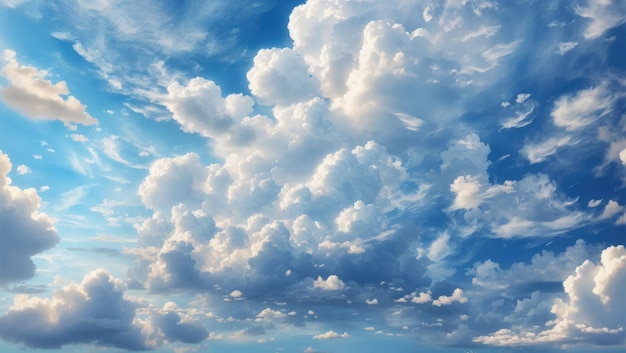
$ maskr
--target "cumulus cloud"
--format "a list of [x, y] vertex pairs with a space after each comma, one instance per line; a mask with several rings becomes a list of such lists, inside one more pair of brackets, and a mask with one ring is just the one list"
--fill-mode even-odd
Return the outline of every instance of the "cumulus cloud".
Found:
[[473, 269], [467, 272], [472, 275], [472, 284], [490, 291], [511, 295], [516, 292], [529, 288], [540, 288], [544, 286], [551, 289], [551, 283], [557, 282], [560, 290], [560, 285], [582, 261], [598, 255], [599, 250], [595, 251], [593, 247], [588, 246], [583, 240], [579, 240], [560, 253], [544, 250], [532, 257], [529, 263], [519, 262], [513, 264], [508, 268], [503, 268], [497, 263], [489, 259], [474, 264]]
[[11, 184], [11, 180], [7, 175], [12, 167], [9, 157], [0, 151], [0, 222], [2, 226], [0, 234], [0, 285], [8, 283], [26, 280], [32, 278], [35, 274], [36, 267], [31, 257], [55, 246], [59, 240], [51, 218], [47, 215], [39, 211], [41, 200], [35, 189], [21, 189]]
[[469, 300], [463, 295], [463, 293], [462, 289], [458, 288], [457, 288], [453, 291], [452, 295], [448, 296], [443, 295], [432, 301], [432, 305], [437, 306], [451, 305], [452, 304], [456, 302], [461, 303], [465, 303]]
[[179, 309], [176, 304], [172, 302], [167, 302], [159, 313], [152, 315], [152, 325], [159, 330], [168, 341], [173, 342], [181, 342], [191, 344], [198, 343], [209, 337], [209, 333], [201, 323], [190, 315]]
[[[251, 95], [225, 95], [215, 82], [201, 77], [168, 81], [167, 93], [157, 97], [184, 131], [209, 138], [212, 165], [201, 163], [204, 156], [194, 153], [155, 160], [139, 190], [143, 204], [154, 212], [138, 229], [139, 247], [127, 252], [137, 257], [138, 265], [130, 274], [134, 281], [152, 291], [217, 288], [227, 306], [240, 300], [259, 301], [248, 319], [263, 322], [290, 318], [287, 312], [266, 307], [273, 300], [291, 303], [293, 296], [350, 300], [382, 306], [394, 300], [413, 310], [455, 311], [456, 318], [474, 302], [473, 294], [454, 285], [430, 288], [430, 278], [437, 265], [464, 259], [451, 258], [479, 237], [547, 237], [563, 234], [596, 218], [589, 209], [583, 209], [546, 173], [500, 175], [490, 160], [489, 132], [479, 136], [467, 111], [480, 111], [486, 91], [490, 101], [513, 66], [517, 69], [517, 55], [531, 45], [512, 35], [510, 26], [490, 16], [499, 9], [471, 1], [419, 7], [419, 16], [409, 16], [416, 7], [405, 2], [348, 2], [332, 0], [311, 0], [293, 10], [288, 26], [294, 47], [259, 50], [247, 75]], [[573, 133], [591, 125], [605, 110], [599, 99], [611, 95], [604, 89], [567, 93], [552, 106], [553, 122], [573, 136], [539, 144], [527, 142], [521, 154], [536, 165], [579, 141]], [[498, 133], [513, 133], [508, 128], [532, 127], [542, 94], [506, 94], [510, 102]], [[478, 268], [485, 277], [493, 274], [495, 286], [501, 285], [506, 272], [492, 261]], [[559, 41], [552, 37], [543, 46], [553, 52]], [[545, 299], [540, 293], [519, 306]], [[476, 288], [488, 281], [477, 274]], [[254, 102], [269, 106], [253, 112]], [[394, 280], [394, 290], [379, 283]], [[451, 231], [445, 234], [436, 228], [443, 224]], [[438, 324], [452, 330], [453, 322]]]
[[92, 344], [129, 350], [145, 350], [153, 347], [149, 341], [151, 329], [147, 323], [137, 319], [135, 313], [138, 305], [124, 297], [124, 284], [101, 269], [85, 275], [81, 283], [74, 283], [56, 291], [52, 299], [21, 296], [15, 298], [14, 303], [4, 315], [0, 316], [0, 337], [9, 342], [20, 343], [30, 348], [49, 349], [59, 349], [68, 344]]
[[405, 303], [410, 302], [416, 304], [423, 304], [428, 303], [432, 301], [431, 292], [420, 292], [419, 294], [413, 293], [404, 296], [395, 300], [396, 302]]
[[253, 95], [259, 99], [262, 103], [274, 105], [286, 105], [299, 102], [307, 101], [313, 97], [317, 96], [319, 83], [308, 71], [308, 67], [303, 58], [291, 49], [287, 48], [275, 49], [263, 49], [258, 52], [254, 59], [254, 65], [247, 74], [247, 78], [249, 82], [249, 87]]
[[546, 343], [579, 344], [589, 343], [607, 345], [614, 345], [622, 343], [626, 337], [624, 330], [626, 308], [620, 298], [621, 289], [626, 285], [626, 250], [622, 245], [607, 247], [602, 253], [598, 265], [586, 259], [563, 283], [566, 299], [557, 298], [554, 302], [551, 311], [556, 318], [546, 323], [547, 329], [539, 330], [527, 327], [516, 327], [512, 329], [501, 329], [490, 335], [476, 337], [473, 341], [491, 345], [504, 346], [523, 346]]
[[313, 336], [313, 339], [330, 339], [343, 338], [347, 338], [351, 336], [347, 333], [345, 331], [342, 335], [334, 331], [328, 331], [324, 333], [323, 333]]
[[325, 291], [335, 291], [342, 290], [346, 287], [344, 282], [335, 275], [330, 275], [327, 279], [323, 279], [320, 275], [314, 282], [314, 288], [319, 288]]
[[602, 213], [600, 216], [601, 219], [607, 219], [612, 217], [615, 215], [624, 211], [624, 207], [617, 202], [613, 200], [609, 200]]
[[271, 308], [266, 308], [256, 315], [256, 321], [271, 321], [274, 319], [283, 319], [287, 317], [287, 314], [284, 313], [280, 311], [269, 309]]
[[28, 166], [24, 165], [19, 165], [16, 170], [18, 174], [23, 175], [32, 173], [32, 171]]
[[5, 64], [0, 73], [9, 80], [9, 85], [0, 89], [0, 94], [7, 105], [30, 118], [49, 120], [60, 120], [67, 126], [74, 124], [90, 125], [97, 124], [97, 120], [91, 116], [85, 111], [86, 107], [76, 98], [70, 94], [65, 81], [61, 81], [54, 84], [50, 81], [45, 79], [48, 73], [31, 66], [21, 65], [17, 60], [16, 52], [6, 49], [3, 54], [3, 60]]
[[197, 77], [188, 82], [187, 86], [182, 86], [177, 81], [168, 86], [168, 94], [163, 103], [172, 113], [174, 118], [185, 132], [198, 133], [205, 137], [215, 137], [226, 132], [235, 122], [241, 120], [252, 111], [253, 102], [250, 97], [240, 94], [232, 94], [222, 98], [221, 88], [212, 81]]

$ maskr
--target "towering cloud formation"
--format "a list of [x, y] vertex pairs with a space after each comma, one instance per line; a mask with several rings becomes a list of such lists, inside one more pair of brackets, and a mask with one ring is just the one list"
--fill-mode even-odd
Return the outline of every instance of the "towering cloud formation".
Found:
[[69, 285], [55, 292], [53, 299], [30, 298], [21, 296], [16, 297], [13, 305], [6, 314], [0, 316], [0, 338], [10, 342], [21, 343], [32, 348], [57, 349], [69, 344], [91, 343], [101, 346], [119, 348], [129, 350], [146, 350], [152, 346], [147, 342], [150, 326], [134, 317], [138, 305], [124, 298], [122, 281], [111, 277], [106, 271], [100, 270], [92, 272], [85, 276], [81, 283]]
[[[148, 100], [184, 132], [198, 135], [202, 149], [154, 160], [137, 191], [149, 215], [137, 225], [137, 246], [123, 251], [136, 262], [128, 273], [130, 288], [149, 291], [149, 296], [191, 294], [185, 299], [215, 307], [219, 314], [181, 309], [174, 301], [143, 306], [124, 295], [124, 284], [102, 269], [56, 292], [51, 299], [17, 297], [13, 306], [0, 319], [0, 338], [39, 349], [86, 343], [129, 350], [151, 349], [166, 340], [176, 348], [213, 339], [248, 339], [281, 327], [302, 327], [317, 345], [329, 339], [358, 337], [335, 327], [340, 320], [375, 321], [384, 327], [371, 334], [406, 335], [449, 345], [623, 344], [626, 312], [618, 293], [624, 287], [626, 251], [618, 246], [593, 247], [581, 241], [560, 252], [545, 251], [503, 266], [501, 249], [522, 248], [527, 251], [558, 242], [561, 249], [575, 240], [562, 236], [599, 222], [625, 223], [623, 199], [596, 195], [550, 162], [557, 155], [567, 167], [579, 155], [561, 153], [566, 149], [606, 151], [598, 176], [609, 165], [623, 173], [626, 157], [625, 124], [618, 109], [623, 103], [623, 81], [610, 72], [583, 87], [581, 62], [603, 61], [605, 40], [596, 39], [624, 21], [619, 1], [587, 1], [574, 8], [561, 2], [496, 1], [310, 0], [292, 10], [288, 27], [293, 46], [258, 50], [246, 75], [249, 94], [229, 93], [210, 78], [169, 74], [161, 60], [150, 63], [146, 80], [122, 80], [126, 72], [114, 73], [114, 66], [76, 41], [73, 50], [100, 69], [100, 75], [121, 92], [132, 86], [132, 98]], [[49, 217], [39, 213], [36, 191], [11, 187], [9, 159], [0, 153], [0, 224], [10, 227], [0, 229], [1, 284], [33, 277], [32, 256], [58, 242]], [[96, 123], [62, 83], [52, 84], [41, 70], [18, 64], [15, 53], [6, 51], [3, 73], [9, 82], [2, 92], [5, 102], [27, 116], [86, 125]], [[148, 18], [154, 22], [118, 16], [120, 10], [137, 8], [124, 2], [113, 10], [102, 3], [80, 5], [89, 20], [100, 14], [115, 40], [154, 46], [137, 52], [175, 54], [209, 46], [202, 34], [194, 32], [178, 43], [159, 26], [172, 23], [163, 8], [157, 6]], [[129, 166], [134, 165], [120, 155], [121, 142], [114, 136], [101, 141], [110, 160]], [[210, 324], [231, 324], [232, 336], [209, 332]], [[87, 144], [88, 137], [74, 133], [68, 138]], [[188, 28], [198, 30], [196, 13]], [[552, 81], [572, 83], [556, 88]]]
[[58, 237], [52, 221], [46, 214], [39, 211], [40, 199], [35, 189], [28, 189], [24, 190], [12, 185], [8, 174], [11, 170], [12, 165], [8, 156], [0, 151], [0, 276], [0, 286], [8, 283], [22, 281], [32, 278], [35, 274], [36, 267], [31, 258], [33, 256], [57, 245]]

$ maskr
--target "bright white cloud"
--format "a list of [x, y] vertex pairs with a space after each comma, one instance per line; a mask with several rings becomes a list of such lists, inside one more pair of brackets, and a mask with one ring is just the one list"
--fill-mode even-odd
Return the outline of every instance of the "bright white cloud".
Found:
[[19, 165], [16, 170], [18, 174], [23, 175], [32, 173], [32, 171], [28, 166], [24, 165]]
[[68, 285], [56, 291], [52, 299], [22, 296], [17, 296], [8, 312], [0, 317], [0, 337], [9, 342], [20, 343], [32, 348], [47, 349], [58, 349], [69, 344], [85, 344], [89, 343], [105, 347], [111, 347], [132, 350], [141, 350], [153, 348], [149, 335], [152, 330], [149, 324], [137, 319], [135, 315], [138, 305], [124, 297], [124, 284], [101, 269], [86, 275], [81, 282]]
[[233, 125], [252, 111], [253, 102], [250, 97], [239, 94], [232, 94], [222, 98], [221, 88], [212, 81], [197, 77], [188, 82], [187, 86], [183, 86], [176, 81], [168, 86], [168, 95], [162, 103], [172, 112], [174, 118], [180, 125], [184, 132], [197, 133], [205, 137], [215, 138], [224, 133]]
[[17, 60], [17, 53], [8, 49], [4, 51], [3, 58], [5, 65], [0, 72], [0, 74], [9, 80], [9, 85], [0, 89], [0, 94], [5, 102], [11, 107], [29, 118], [49, 120], [60, 120], [67, 126], [74, 124], [90, 125], [97, 124], [97, 120], [85, 112], [86, 106], [80, 103], [74, 96], [70, 95], [65, 81], [61, 81], [54, 84], [50, 81], [45, 79], [48, 73], [31, 66], [21, 65]]
[[453, 205], [451, 206], [451, 210], [468, 209], [472, 209], [478, 207], [481, 201], [479, 195], [481, 185], [477, 179], [477, 178], [470, 176], [461, 176], [456, 178], [450, 186], [450, 191], [456, 194], [456, 196]]
[[626, 249], [622, 246], [611, 246], [602, 251], [600, 263], [596, 265], [592, 261], [586, 260], [580, 265], [575, 270], [563, 283], [566, 299], [556, 299], [551, 311], [556, 318], [545, 325], [549, 327], [542, 331], [536, 328], [518, 327], [511, 329], [502, 329], [490, 335], [476, 337], [474, 341], [490, 345], [507, 346], [530, 345], [548, 343], [575, 344], [593, 343], [598, 344], [618, 344], [626, 338], [624, 330], [626, 326], [626, 307], [621, 299], [621, 292], [626, 284]]
[[292, 50], [287, 48], [279, 49], [263, 49], [258, 52], [254, 59], [254, 64], [251, 70], [247, 74], [250, 89], [254, 96], [258, 98], [262, 103], [273, 105], [285, 105], [309, 100], [318, 94], [319, 86], [318, 80], [308, 72], [308, 67], [302, 57]]
[[458, 288], [456, 288], [453, 292], [451, 296], [447, 296], [443, 295], [439, 297], [439, 298], [432, 301], [432, 305], [437, 306], [441, 306], [450, 305], [456, 302], [461, 303], [465, 303], [469, 300], [463, 295], [463, 293], [462, 289]]
[[612, 109], [615, 98], [605, 84], [600, 85], [586, 89], [581, 90], [572, 94], [562, 96], [557, 100], [551, 113], [554, 124], [569, 131], [574, 131], [585, 127], [609, 113]]
[[347, 333], [345, 331], [342, 335], [334, 331], [327, 331], [327, 332], [313, 336], [313, 339], [330, 339], [343, 338], [347, 338], [351, 336]]
[[271, 308], [266, 308], [256, 315], [257, 320], [255, 321], [270, 321], [274, 319], [285, 319], [288, 315], [284, 313], [279, 311], [270, 309]]
[[610, 218], [623, 211], [624, 211], [624, 207], [617, 202], [613, 200], [609, 200], [602, 213], [600, 216], [600, 219], [606, 219]]
[[603, 35], [606, 31], [623, 23], [626, 22], [625, 8], [623, 2], [618, 0], [600, 0], [602, 1], [587, 0], [584, 6], [576, 6], [575, 10], [577, 15], [589, 20], [589, 22], [583, 34], [586, 39], [594, 39]]
[[560, 148], [572, 145], [576, 143], [576, 140], [571, 136], [565, 136], [561, 137], [552, 137], [544, 141], [534, 144], [530, 143], [524, 145], [520, 152], [533, 164], [543, 162], [551, 156], [557, 153]]
[[325, 281], [320, 275], [314, 282], [314, 288], [318, 288], [325, 291], [337, 291], [342, 290], [346, 288], [345, 284], [338, 276], [334, 275], [330, 275]]

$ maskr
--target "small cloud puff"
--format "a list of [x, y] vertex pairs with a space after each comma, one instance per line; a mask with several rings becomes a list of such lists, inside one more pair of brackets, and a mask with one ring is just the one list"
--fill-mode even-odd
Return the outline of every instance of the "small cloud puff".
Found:
[[351, 336], [348, 333], [344, 332], [343, 335], [331, 330], [324, 333], [313, 336], [313, 339], [328, 339], [347, 338]]
[[16, 170], [19, 175], [23, 175], [32, 173], [32, 171], [28, 166], [21, 164], [23, 165], [19, 165]]
[[344, 282], [335, 275], [330, 275], [325, 281], [320, 275], [314, 282], [314, 288], [319, 288], [325, 291], [337, 291], [342, 290], [346, 287]]
[[439, 299], [433, 300], [432, 305], [436, 306], [440, 307], [438, 306], [450, 305], [456, 302], [461, 303], [465, 303], [469, 300], [463, 295], [463, 293], [462, 289], [458, 288], [456, 288], [453, 292], [451, 296], [447, 296], [443, 295], [438, 298]]

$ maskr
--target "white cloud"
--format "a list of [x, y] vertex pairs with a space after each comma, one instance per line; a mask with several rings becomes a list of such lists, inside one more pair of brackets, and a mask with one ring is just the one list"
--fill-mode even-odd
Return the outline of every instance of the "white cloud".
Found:
[[61, 81], [54, 84], [50, 81], [45, 79], [48, 73], [31, 66], [20, 65], [16, 58], [16, 52], [5, 49], [3, 57], [5, 64], [0, 73], [9, 80], [9, 85], [0, 89], [0, 94], [5, 102], [11, 107], [26, 116], [34, 119], [55, 120], [62, 120], [67, 127], [73, 124], [93, 125], [97, 124], [97, 120], [89, 115], [85, 110], [86, 106], [81, 104], [74, 96], [70, 95], [65, 81]]
[[626, 337], [624, 329], [626, 325], [626, 307], [621, 299], [622, 290], [626, 284], [626, 250], [622, 245], [609, 247], [602, 251], [600, 263], [596, 265], [591, 260], [585, 260], [563, 283], [566, 296], [565, 300], [559, 298], [555, 299], [551, 312], [556, 318], [545, 325], [550, 328], [543, 329], [517, 326], [512, 329], [501, 329], [490, 335], [476, 337], [473, 341], [491, 345], [504, 346], [530, 345], [548, 343], [575, 344], [583, 344], [587, 343], [608, 345], [622, 343]]
[[509, 118], [505, 120], [501, 123], [503, 128], [520, 128], [528, 125], [532, 123], [534, 119], [532, 115], [535, 107], [532, 105], [525, 110], [519, 110], [515, 112], [516, 116]]
[[331, 330], [324, 333], [313, 336], [313, 339], [328, 339], [343, 338], [347, 338], [351, 336], [347, 333], [345, 332], [342, 334], [340, 334]]
[[619, 204], [619, 203], [613, 200], [609, 200], [602, 213], [600, 216], [600, 219], [606, 219], [610, 218], [623, 211], [624, 211], [624, 207], [620, 205]]
[[346, 288], [345, 284], [338, 276], [334, 275], [329, 275], [325, 281], [320, 275], [314, 282], [314, 288], [319, 288], [325, 291], [337, 291], [342, 290]]
[[558, 44], [558, 49], [556, 52], [557, 55], [563, 56], [568, 52], [574, 49], [579, 43], [577, 42], [562, 42]]
[[152, 330], [148, 324], [136, 318], [135, 313], [138, 305], [124, 297], [124, 287], [123, 282], [112, 277], [104, 270], [97, 270], [86, 275], [81, 282], [68, 285], [56, 291], [52, 299], [22, 296], [17, 296], [8, 312], [0, 317], [0, 337], [9, 342], [20, 343], [32, 348], [59, 349], [68, 344], [83, 344], [90, 343], [100, 346], [134, 350], [154, 349], [148, 341], [148, 336]]
[[168, 211], [175, 205], [181, 202], [191, 206], [194, 200], [199, 204], [201, 197], [200, 191], [204, 189], [204, 183], [206, 182], [208, 172], [204, 166], [200, 163], [200, 159], [198, 155], [194, 153], [189, 153], [183, 156], [172, 158], [160, 159], [154, 162], [150, 168], [149, 174], [142, 183], [139, 188], [139, 194], [144, 205], [158, 211]]
[[366, 299], [366, 301], [365, 301], [367, 305], [378, 305], [379, 303], [377, 298], [373, 298], [375, 299]]
[[469, 300], [463, 295], [463, 293], [462, 289], [458, 288], [456, 288], [453, 292], [451, 296], [447, 296], [443, 295], [439, 297], [439, 298], [432, 301], [432, 305], [437, 306], [439, 306], [450, 305], [456, 302], [461, 303], [465, 303]]
[[181, 342], [189, 344], [196, 344], [208, 338], [209, 334], [200, 321], [195, 319], [187, 311], [180, 308], [175, 302], [167, 302], [159, 312], [152, 315], [151, 320], [152, 325], [157, 328], [164, 338], [171, 342]]
[[601, 199], [597, 200], [593, 200], [593, 199], [588, 202], [588, 207], [593, 208], [597, 207], [598, 206], [602, 203], [603, 200]]
[[423, 14], [423, 18], [425, 22], [430, 22], [433, 18], [432, 12], [434, 9], [432, 5], [427, 5], [424, 7]]
[[238, 290], [236, 290], [232, 291], [229, 295], [230, 297], [235, 298], [240, 298], [244, 295], [243, 294], [242, 292]]
[[477, 178], [467, 175], [469, 176], [458, 176], [450, 186], [450, 191], [456, 194], [454, 202], [450, 210], [471, 209], [478, 207], [481, 202], [479, 195], [481, 185]]
[[626, 22], [624, 3], [618, 0], [604, 0], [598, 1], [592, 0], [588, 0], [584, 6], [576, 6], [575, 10], [577, 15], [590, 20], [583, 34], [586, 39], [594, 39], [603, 35], [607, 30], [620, 25]]
[[510, 55], [517, 49], [522, 42], [521, 40], [516, 40], [506, 44], [499, 44], [494, 46], [490, 48], [486, 51], [482, 53], [483, 58], [489, 62], [493, 65], [497, 65], [497, 64], [500, 59]]
[[615, 98], [605, 84], [601, 84], [592, 88], [584, 89], [572, 94], [562, 96], [557, 100], [551, 113], [554, 124], [569, 131], [574, 131], [585, 127], [609, 113], [612, 109]]
[[32, 171], [28, 166], [24, 165], [19, 165], [16, 170], [19, 175], [23, 175], [32, 173]]
[[534, 144], [525, 144], [520, 152], [533, 164], [543, 162], [551, 156], [557, 153], [560, 148], [576, 144], [576, 140], [570, 136], [565, 136], [561, 137], [552, 137], [544, 141]]
[[428, 303], [432, 301], [431, 292], [429, 291], [427, 292], [421, 292], [418, 294], [415, 292], [410, 294], [394, 300], [395, 302], [402, 303], [406, 303], [423, 304]]
[[487, 26], [481, 25], [476, 31], [468, 33], [468, 34], [463, 37], [462, 41], [464, 42], [470, 39], [481, 37], [483, 37], [488, 38], [493, 36], [499, 31], [500, 27], [499, 25], [493, 26]]
[[619, 158], [622, 164], [626, 166], [626, 148], [624, 148], [619, 154]]
[[518, 104], [520, 104], [527, 100], [529, 97], [530, 99], [531, 94], [527, 93], [521, 93], [517, 95], [515, 102]]
[[287, 48], [279, 49], [275, 48], [273, 49], [263, 49], [258, 52], [254, 59], [254, 65], [247, 74], [250, 90], [254, 96], [258, 98], [261, 103], [273, 105], [286, 105], [306, 101], [318, 95], [319, 85], [316, 78], [309, 74], [307, 66], [303, 58], [291, 49]]
[[582, 240], [578, 240], [575, 244], [566, 248], [562, 253], [556, 253], [545, 250], [533, 256], [529, 263], [520, 262], [512, 264], [508, 269], [504, 269], [497, 263], [491, 260], [487, 260], [474, 264], [474, 268], [467, 272], [473, 275], [472, 282], [475, 286], [479, 286], [489, 291], [496, 291], [504, 294], [509, 290], [514, 290], [520, 287], [524, 287], [531, 283], [543, 283], [551, 281], [563, 282], [581, 262], [597, 254], [594, 254], [594, 248], [590, 247]]
[[30, 279], [35, 275], [36, 267], [31, 257], [55, 246], [59, 240], [51, 218], [39, 211], [41, 200], [35, 189], [21, 189], [11, 184], [11, 180], [7, 176], [12, 167], [9, 157], [0, 151], [0, 223], [3, 229], [0, 233], [0, 258], [2, 258], [2, 266], [0, 266], [0, 285]]
[[205, 137], [215, 138], [227, 132], [231, 126], [239, 122], [252, 111], [253, 102], [250, 97], [240, 94], [232, 94], [223, 98], [220, 87], [212, 81], [196, 77], [183, 86], [176, 81], [167, 87], [168, 94], [161, 103], [171, 111], [173, 117], [180, 125], [183, 132], [198, 133]]
[[270, 309], [271, 308], [266, 308], [256, 315], [256, 321], [270, 321], [274, 319], [285, 319], [288, 315], [284, 313], [279, 311]]
[[73, 141], [78, 142], [88, 142], [89, 140], [87, 137], [81, 134], [71, 134], [70, 137]]

